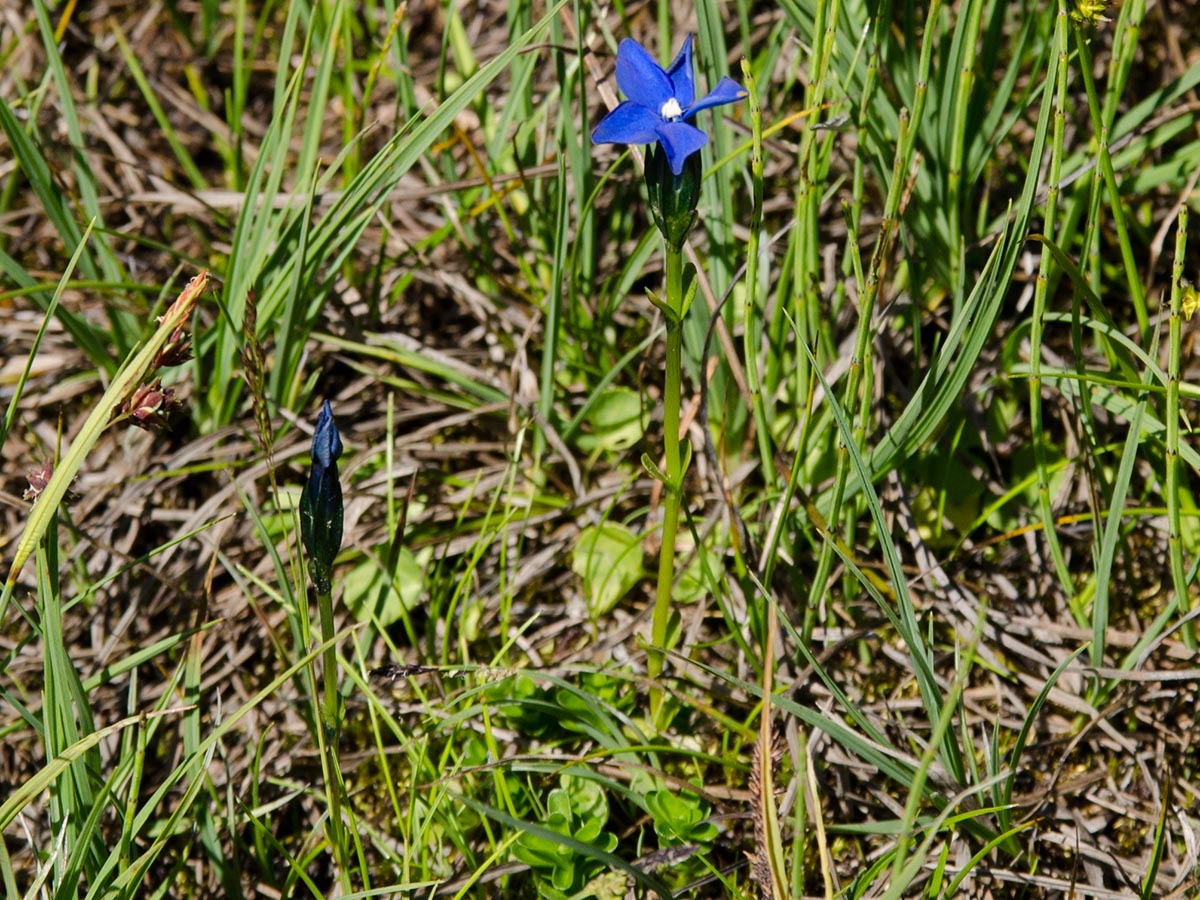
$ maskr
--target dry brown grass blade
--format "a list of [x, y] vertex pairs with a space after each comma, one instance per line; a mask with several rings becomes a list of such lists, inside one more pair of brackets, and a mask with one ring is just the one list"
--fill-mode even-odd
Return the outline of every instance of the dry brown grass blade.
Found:
[[181, 330], [190, 317], [197, 299], [207, 286], [209, 274], [206, 269], [191, 279], [164, 316], [160, 317], [158, 326], [143, 348], [118, 371], [108, 388], [81, 426], [67, 453], [62, 458], [45, 490], [41, 493], [23, 532], [10, 567], [0, 605], [0, 620], [22, 568], [45, 532], [86, 457], [112, 419], [113, 413], [158, 365], [160, 352], [171, 343], [177, 343]]

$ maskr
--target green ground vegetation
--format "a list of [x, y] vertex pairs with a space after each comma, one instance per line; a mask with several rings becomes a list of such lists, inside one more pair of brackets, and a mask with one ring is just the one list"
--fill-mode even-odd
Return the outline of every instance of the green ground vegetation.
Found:
[[[1200, 162], [1200, 11], [1184, 1], [622, 0], [171, 0], [150, 4], [33, 0], [0, 9], [0, 414], [0, 892], [11, 898], [505, 897], [1188, 898], [1200, 895], [1200, 726], [1197, 722], [1197, 360], [1195, 330]], [[665, 64], [691, 32], [702, 90], [729, 74], [750, 91], [744, 103], [707, 113], [698, 224], [671, 273], [647, 209], [640, 153], [590, 143], [591, 128], [616, 102], [616, 45], [634, 36]], [[321, 603], [308, 583], [297, 511], [318, 409], [328, 399], [340, 430], [345, 535]], [[665, 280], [697, 288], [679, 329], [681, 458], [664, 461]], [[666, 585], [655, 587], [670, 498], [681, 510]]]

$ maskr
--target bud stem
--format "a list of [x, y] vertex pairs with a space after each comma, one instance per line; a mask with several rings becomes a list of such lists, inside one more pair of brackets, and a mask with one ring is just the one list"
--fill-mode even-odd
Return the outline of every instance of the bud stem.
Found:
[[338, 867], [344, 894], [352, 891], [347, 837], [342, 809], [345, 787], [340, 766], [339, 751], [341, 720], [341, 700], [337, 684], [337, 668], [332, 593], [328, 591], [317, 591], [317, 597], [322, 643], [326, 645], [322, 655], [323, 683], [323, 699], [320, 705], [320, 730], [322, 734], [318, 743], [322, 752], [322, 767], [329, 803], [329, 815], [325, 826], [331, 850]]

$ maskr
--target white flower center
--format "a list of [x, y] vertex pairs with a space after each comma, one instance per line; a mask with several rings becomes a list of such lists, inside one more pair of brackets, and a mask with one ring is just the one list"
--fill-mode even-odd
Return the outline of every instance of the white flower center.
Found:
[[672, 97], [663, 104], [660, 110], [660, 114], [663, 119], [669, 121], [677, 120], [682, 115], [683, 111], [677, 99]]

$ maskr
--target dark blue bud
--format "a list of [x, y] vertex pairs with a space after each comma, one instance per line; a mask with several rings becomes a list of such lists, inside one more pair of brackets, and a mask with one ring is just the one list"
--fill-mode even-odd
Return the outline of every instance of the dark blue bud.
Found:
[[314, 433], [311, 454], [312, 461], [308, 479], [304, 487], [300, 502], [301, 534], [309, 560], [309, 573], [318, 594], [328, 594], [331, 589], [331, 576], [333, 563], [341, 547], [343, 526], [343, 498], [336, 462], [343, 448], [328, 400], [323, 403]]
[[336, 460], [340, 457], [343, 447], [338, 430], [334, 421], [330, 404], [327, 399], [323, 404], [314, 433], [312, 445], [312, 457], [314, 462], [327, 469], [335, 465]]

